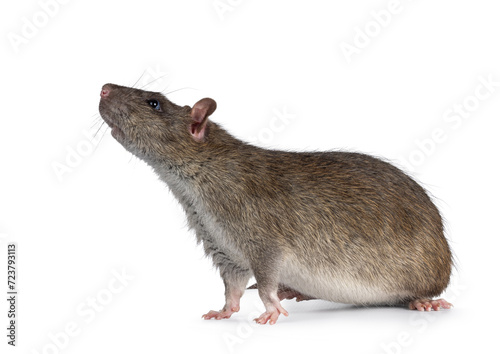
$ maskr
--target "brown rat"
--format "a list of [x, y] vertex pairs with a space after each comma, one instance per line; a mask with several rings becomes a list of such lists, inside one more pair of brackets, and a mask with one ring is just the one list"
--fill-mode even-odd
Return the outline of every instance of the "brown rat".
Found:
[[267, 310], [255, 321], [274, 324], [280, 314], [288, 315], [279, 300], [296, 297], [298, 301], [315, 298], [357, 305], [388, 305], [409, 304], [411, 309], [427, 310], [451, 307], [445, 300], [430, 300], [443, 292], [449, 282], [452, 264], [452, 255], [443, 231], [443, 223], [438, 210], [422, 187], [399, 169], [384, 161], [364, 154], [348, 152], [288, 152], [263, 149], [238, 140], [208, 118], [215, 110], [216, 102], [209, 98], [202, 99], [192, 107], [175, 105], [160, 93], [107, 84], [102, 87], [99, 109], [102, 117], [111, 128], [113, 137], [129, 151], [149, 164], [169, 187], [186, 212], [189, 225], [218, 269], [224, 282], [226, 302], [222, 310], [208, 312], [203, 318], [228, 318], [239, 309], [240, 299], [250, 278], [255, 276], [258, 286], [258, 292]]

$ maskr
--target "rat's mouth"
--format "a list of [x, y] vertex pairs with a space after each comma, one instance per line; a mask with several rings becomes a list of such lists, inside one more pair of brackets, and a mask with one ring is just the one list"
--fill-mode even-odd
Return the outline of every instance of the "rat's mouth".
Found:
[[116, 125], [111, 123], [112, 124], [108, 123], [108, 124], [111, 129], [111, 135], [117, 140], [122, 142], [125, 137], [125, 135], [122, 129]]
[[114, 118], [115, 114], [114, 115], [112, 111], [108, 104], [101, 99], [100, 105], [99, 106], [99, 110], [102, 118], [105, 122], [111, 129], [111, 134], [117, 141], [121, 142], [125, 139], [125, 135], [123, 130], [116, 122], [116, 118]]
[[112, 126], [111, 134], [115, 139], [120, 141], [124, 140], [125, 136], [122, 130], [116, 126], [114, 126], [113, 128]]
[[107, 113], [105, 108], [101, 104], [100, 109], [101, 116], [104, 121], [111, 129], [111, 134], [115, 139], [119, 141], [123, 141], [125, 137], [124, 131], [120, 127], [119, 125], [115, 123], [115, 120], [111, 118], [111, 115]]

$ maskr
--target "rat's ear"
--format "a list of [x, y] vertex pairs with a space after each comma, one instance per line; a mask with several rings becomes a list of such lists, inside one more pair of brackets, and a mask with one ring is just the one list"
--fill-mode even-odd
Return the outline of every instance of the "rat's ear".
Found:
[[209, 98], [203, 98], [195, 104], [191, 110], [190, 115], [192, 119], [190, 128], [190, 132], [193, 137], [196, 141], [201, 141], [205, 138], [206, 126], [209, 116], [215, 111], [216, 107], [216, 103], [213, 99]]

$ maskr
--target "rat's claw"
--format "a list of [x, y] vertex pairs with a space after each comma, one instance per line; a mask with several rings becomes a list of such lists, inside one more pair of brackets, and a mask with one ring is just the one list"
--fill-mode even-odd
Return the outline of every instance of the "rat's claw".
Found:
[[274, 325], [277, 321], [278, 318], [280, 314], [282, 314], [287, 317], [289, 315], [287, 311], [280, 305], [279, 308], [274, 308], [274, 310], [269, 310], [265, 312], [257, 318], [253, 320], [255, 321], [259, 324], [265, 324], [269, 322], [270, 325]]
[[443, 299], [434, 300], [426, 299], [418, 299], [413, 301], [412, 300], [409, 304], [409, 308], [412, 310], [425, 311], [432, 311], [430, 310], [438, 311], [442, 308], [446, 309], [450, 309], [453, 305], [445, 300]]
[[239, 309], [240, 308], [236, 309], [226, 310], [216, 311], [212, 310], [202, 316], [202, 318], [206, 320], [215, 319], [217, 320], [226, 319], [230, 318], [233, 313], [238, 311]]

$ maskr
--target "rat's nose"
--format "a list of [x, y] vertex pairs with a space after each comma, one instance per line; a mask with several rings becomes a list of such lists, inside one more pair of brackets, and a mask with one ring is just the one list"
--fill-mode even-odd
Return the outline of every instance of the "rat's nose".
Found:
[[102, 99], [103, 98], [104, 98], [109, 96], [110, 90], [108, 86], [106, 85], [105, 84], [102, 88], [100, 95]]

